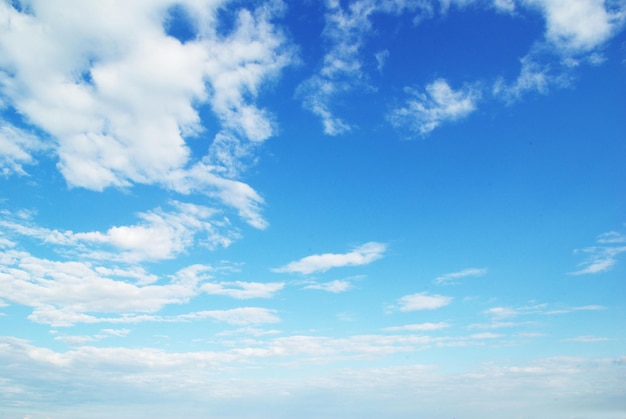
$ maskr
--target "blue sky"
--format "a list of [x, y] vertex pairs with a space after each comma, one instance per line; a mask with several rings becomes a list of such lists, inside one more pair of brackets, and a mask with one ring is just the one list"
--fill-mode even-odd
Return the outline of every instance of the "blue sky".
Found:
[[626, 287], [626, 122], [626, 3], [622, 0], [408, 0], [300, 1], [153, 0], [145, 1], [2, 0], [0, 10], [0, 415], [4, 418], [294, 418], [623, 418], [626, 413]]

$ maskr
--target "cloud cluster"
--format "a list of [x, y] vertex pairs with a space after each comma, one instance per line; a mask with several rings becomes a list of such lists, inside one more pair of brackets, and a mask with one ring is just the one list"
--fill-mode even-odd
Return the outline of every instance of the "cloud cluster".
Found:
[[[475, 0], [407, 1], [376, 2], [369, 0], [356, 0], [345, 4], [329, 0], [326, 4], [326, 25], [322, 36], [327, 43], [323, 62], [316, 74], [301, 84], [299, 91], [304, 106], [320, 118], [327, 135], [338, 135], [352, 129], [351, 122], [337, 116], [332, 106], [338, 97], [356, 89], [376, 91], [378, 86], [372, 85], [363, 54], [367, 41], [377, 34], [372, 29], [372, 18], [378, 14], [411, 15], [416, 26], [425, 19], [446, 15], [452, 7], [459, 9], [471, 6], [493, 8], [514, 20], [528, 11], [539, 11], [545, 20], [545, 31], [542, 39], [538, 38], [525, 56], [521, 58], [519, 74], [514, 80], [498, 79], [495, 84], [487, 80], [479, 80], [456, 91], [444, 77], [440, 77], [422, 87], [411, 86], [404, 89], [410, 97], [400, 106], [394, 106], [386, 117], [393, 126], [424, 137], [444, 123], [464, 118], [477, 109], [479, 99], [499, 99], [509, 103], [519, 100], [529, 93], [535, 92], [546, 93], [550, 87], [561, 87], [568, 84], [572, 70], [582, 62], [598, 63], [603, 60], [598, 50], [622, 29], [626, 20], [626, 6], [618, 1], [583, 0], [572, 2], [565, 0], [495, 0], [488, 2]], [[387, 49], [374, 54], [380, 72], [390, 55]]]
[[8, 232], [38, 240], [49, 245], [63, 246], [69, 249], [71, 253], [92, 259], [119, 261], [130, 263], [171, 259], [197, 245], [203, 245], [209, 248], [227, 247], [239, 236], [236, 230], [232, 228], [226, 218], [218, 218], [218, 211], [204, 206], [176, 201], [170, 201], [171, 211], [166, 211], [160, 208], [138, 214], [140, 222], [134, 225], [113, 226], [104, 232], [97, 231], [85, 232], [62, 231], [36, 226], [29, 220], [20, 219], [5, 211], [1, 213], [0, 225]]
[[80, 323], [112, 323], [175, 322], [199, 320], [208, 318], [236, 325], [271, 323], [279, 321], [274, 310], [254, 307], [242, 307], [226, 310], [210, 310], [170, 316], [163, 316], [155, 314], [167, 305], [186, 303], [200, 294], [217, 294], [240, 299], [247, 298], [267, 298], [282, 289], [283, 283], [270, 283], [236, 282], [232, 284], [222, 282], [212, 283], [214, 268], [204, 265], [193, 265], [182, 269], [167, 277], [157, 277], [136, 266], [127, 269], [106, 267], [88, 262], [70, 261], [58, 261], [36, 257], [26, 252], [10, 248], [0, 249], [0, 300], [33, 308], [28, 318], [33, 321], [58, 327], [65, 327]]
[[[65, 0], [61, 2], [34, 1], [23, 4], [0, 3], [0, 46], [3, 52], [0, 62], [0, 96], [30, 124], [47, 133], [51, 139], [47, 145], [59, 159], [58, 166], [69, 185], [97, 190], [111, 186], [128, 187], [135, 183], [155, 184], [184, 193], [190, 191], [203, 192], [240, 211], [246, 220], [257, 227], [263, 226], [253, 206], [262, 202], [249, 191], [242, 192], [243, 185], [226, 181], [241, 172], [241, 160], [255, 144], [268, 138], [273, 132], [270, 114], [253, 104], [263, 85], [277, 76], [294, 54], [282, 33], [271, 21], [282, 13], [281, 2], [270, 2], [253, 9], [233, 9], [224, 1], [174, 1], [93, 3]], [[42, 147], [14, 126], [3, 125], [0, 135], [0, 152], [3, 171], [21, 172], [23, 164], [32, 162], [32, 153]], [[204, 162], [192, 165], [187, 139], [206, 135], [209, 130], [218, 132], [213, 141], [205, 141], [208, 152]], [[168, 33], [174, 6], [185, 11], [177, 17], [194, 32], [194, 37], [183, 42]], [[221, 124], [217, 127], [205, 127], [199, 115], [199, 106], [209, 105]], [[222, 34], [215, 23], [218, 13], [232, 13], [234, 23], [231, 31]], [[15, 141], [12, 149], [6, 145], [7, 137]]]

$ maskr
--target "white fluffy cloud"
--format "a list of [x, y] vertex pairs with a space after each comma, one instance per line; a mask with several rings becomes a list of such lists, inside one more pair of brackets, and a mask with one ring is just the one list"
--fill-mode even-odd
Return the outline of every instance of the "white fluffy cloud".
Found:
[[73, 315], [78, 320], [83, 313], [152, 313], [169, 304], [179, 304], [185, 302], [198, 293], [197, 286], [202, 279], [188, 270], [181, 271], [172, 277], [167, 284], [138, 285], [121, 280], [113, 276], [106, 276], [99, 273], [97, 268], [86, 262], [62, 262], [34, 257], [28, 253], [15, 250], [0, 252], [0, 298], [6, 301], [26, 306], [33, 307], [35, 319], [47, 318], [49, 313], [66, 315], [62, 323], [71, 324]]
[[546, 18], [546, 38], [552, 43], [566, 52], [575, 51], [588, 51], [602, 44], [612, 36], [619, 25], [623, 23], [625, 17], [623, 6], [621, 10], [612, 12], [607, 9], [607, 3], [603, 0], [524, 0], [522, 4], [540, 8]]
[[155, 314], [167, 305], [186, 303], [202, 293], [227, 295], [236, 298], [270, 297], [284, 286], [280, 283], [263, 284], [237, 282], [233, 284], [208, 285], [213, 279], [214, 268], [204, 265], [193, 265], [182, 269], [170, 276], [160, 277], [146, 272], [143, 268], [131, 265], [127, 268], [109, 267], [82, 261], [58, 261], [36, 257], [26, 252], [10, 248], [0, 249], [0, 300], [33, 308], [32, 313], [28, 317], [31, 321], [58, 326], [71, 326], [78, 323], [108, 323], [173, 322], [188, 321], [209, 318], [237, 325], [244, 325], [276, 322], [280, 320], [271, 309], [245, 307], [226, 310], [213, 310], [170, 316], [163, 316]]
[[405, 312], [423, 310], [431, 310], [440, 308], [449, 305], [452, 301], [452, 297], [440, 295], [431, 295], [425, 292], [413, 294], [404, 296], [398, 299], [398, 310]]
[[[225, 1], [183, 1], [163, 0], [130, 3], [117, 0], [94, 2], [64, 0], [58, 2], [32, 1], [16, 7], [6, 2], [0, 3], [0, 46], [3, 52], [0, 62], [0, 93], [5, 102], [16, 109], [26, 120], [49, 134], [55, 140], [52, 144], [59, 159], [59, 167], [69, 185], [98, 190], [111, 186], [128, 186], [134, 183], [157, 184], [180, 191], [172, 178], [186, 177], [196, 191], [209, 187], [211, 196], [244, 213], [254, 211], [231, 184], [210, 177], [236, 176], [241, 168], [237, 159], [257, 143], [273, 135], [270, 114], [254, 104], [262, 84], [276, 77], [291, 60], [293, 51], [271, 19], [282, 12], [280, 2], [271, 2], [252, 10], [231, 10]], [[203, 135], [204, 129], [197, 108], [203, 104], [209, 104], [220, 122], [217, 139], [228, 136], [241, 152], [232, 154], [218, 141], [206, 157], [206, 165], [194, 168], [206, 171], [210, 176], [186, 175], [190, 159], [186, 138]], [[196, 36], [184, 43], [166, 33], [171, 9], [175, 5], [184, 9]], [[11, 151], [1, 141], [4, 167], [19, 172], [21, 164], [31, 162], [33, 142], [20, 141]], [[218, 12], [233, 13], [234, 26], [228, 34], [218, 33], [214, 18]], [[247, 214], [246, 221], [261, 227], [258, 214]]]
[[453, 90], [445, 79], [438, 79], [424, 87], [424, 91], [413, 88], [405, 88], [406, 92], [410, 96], [403, 105], [392, 110], [388, 116], [388, 118], [392, 125], [398, 128], [406, 128], [423, 136], [428, 134], [444, 122], [457, 120], [465, 117], [476, 109], [476, 104], [481, 95], [480, 90], [470, 87], [464, 87], [458, 90]]
[[348, 266], [354, 266], [365, 265], [381, 258], [386, 250], [386, 245], [381, 243], [373, 242], [369, 242], [355, 248], [350, 252], [342, 254], [335, 254], [331, 253], [311, 255], [290, 263], [282, 267], [273, 269], [274, 272], [310, 274], [317, 272], [324, 272], [332, 268]]

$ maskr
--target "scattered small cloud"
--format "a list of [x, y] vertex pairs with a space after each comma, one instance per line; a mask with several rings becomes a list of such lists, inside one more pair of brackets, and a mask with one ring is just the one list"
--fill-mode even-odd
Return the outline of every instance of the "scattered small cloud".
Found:
[[626, 236], [622, 233], [614, 231], [610, 231], [599, 235], [597, 238], [597, 245], [581, 249], [577, 249], [573, 252], [587, 254], [586, 260], [579, 264], [580, 269], [569, 274], [571, 275], [577, 275], [596, 274], [609, 271], [617, 264], [619, 255], [626, 253], [626, 245], [622, 245], [626, 242]]
[[525, 322], [497, 321], [493, 321], [488, 323], [474, 323], [469, 325], [467, 329], [491, 329], [510, 328], [530, 325], [534, 322]]
[[114, 337], [126, 337], [130, 333], [130, 329], [102, 329], [99, 334], [91, 335], [58, 335], [54, 337], [54, 340], [59, 341], [71, 346], [82, 345], [86, 343], [99, 341], [103, 339]]
[[320, 290], [329, 292], [334, 293], [339, 293], [347, 291], [352, 287], [352, 283], [346, 280], [334, 280], [327, 282], [321, 283], [317, 283], [305, 286], [304, 289]]
[[615, 231], [611, 231], [599, 235], [596, 242], [604, 244], [626, 243], [626, 235]]
[[454, 91], [445, 79], [438, 79], [427, 85], [423, 91], [417, 88], [407, 87], [405, 91], [409, 97], [403, 105], [392, 110], [388, 115], [388, 119], [395, 128], [407, 128], [412, 132], [425, 136], [445, 122], [460, 120], [476, 110], [476, 105], [481, 96], [480, 90], [475, 87], [466, 86]]
[[495, 8], [499, 11], [509, 13], [513, 13], [515, 10], [515, 4], [514, 0], [493, 0], [493, 4]]
[[430, 295], [425, 292], [418, 293], [404, 296], [397, 300], [398, 309], [403, 312], [417, 311], [422, 310], [431, 310], [440, 308], [449, 305], [453, 299], [452, 297], [440, 295]]
[[489, 324], [517, 325], [521, 323], [500, 322], [503, 319], [520, 316], [537, 315], [552, 315], [567, 314], [582, 311], [594, 311], [605, 310], [606, 307], [599, 305], [591, 305], [557, 308], [553, 309], [547, 304], [544, 303], [540, 304], [535, 304], [517, 307], [493, 307], [482, 312], [484, 314], [492, 318], [493, 322]]
[[593, 343], [605, 341], [609, 341], [610, 339], [605, 337], [587, 336], [577, 336], [579, 337], [564, 339], [564, 341], [574, 342], [587, 343]]
[[486, 268], [468, 268], [463, 270], [442, 275], [436, 278], [434, 282], [441, 285], [450, 285], [458, 283], [456, 280], [467, 277], [478, 277], [486, 275], [488, 271]]
[[[374, 0], [357, 0], [345, 5], [341, 1], [332, 0], [325, 2], [325, 25], [322, 36], [327, 46], [320, 70], [299, 85], [297, 94], [302, 100], [304, 107], [322, 120], [324, 133], [333, 136], [342, 134], [351, 130], [352, 124], [337, 116], [332, 106], [337, 97], [358, 88], [369, 89], [369, 81], [367, 73], [363, 67], [362, 51], [367, 37], [372, 37], [372, 17], [377, 14], [398, 15], [407, 12], [415, 12], [430, 11], [432, 7], [429, 3], [421, 1], [392, 0], [382, 2]], [[378, 72], [383, 68], [388, 52], [382, 51], [375, 55]]]
[[383, 50], [376, 53], [375, 56], [377, 63], [377, 70], [381, 73], [383, 69], [389, 56], [389, 51], [387, 50]]
[[382, 330], [388, 332], [404, 332], [427, 331], [432, 331], [444, 329], [450, 327], [450, 324], [443, 322], [437, 323], [425, 323], [411, 324], [400, 326], [395, 326], [383, 328]]
[[218, 282], [220, 283], [210, 282], [204, 283], [200, 288], [201, 291], [207, 294], [214, 295], [219, 295], [231, 297], [237, 299], [268, 298], [272, 298], [275, 294], [283, 289], [286, 283], [278, 282], [265, 283], [257, 282], [252, 282], [234, 281], [232, 282]]
[[332, 268], [366, 265], [383, 257], [386, 248], [386, 244], [375, 242], [369, 242], [356, 247], [350, 252], [342, 254], [335, 254], [331, 253], [311, 255], [290, 263], [282, 267], [273, 269], [273, 272], [284, 273], [294, 273], [309, 274], [317, 272], [324, 272]]

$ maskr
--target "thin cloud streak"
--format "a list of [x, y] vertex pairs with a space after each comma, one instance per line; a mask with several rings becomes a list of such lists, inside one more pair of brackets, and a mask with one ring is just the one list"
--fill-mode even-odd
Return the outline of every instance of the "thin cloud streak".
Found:
[[456, 280], [467, 277], [480, 277], [486, 275], [488, 271], [486, 268], [468, 268], [463, 270], [442, 275], [436, 278], [434, 282], [441, 285], [446, 284], [455, 284]]
[[273, 272], [282, 273], [291, 273], [310, 274], [318, 272], [324, 272], [330, 269], [349, 266], [357, 266], [366, 265], [382, 258], [386, 248], [386, 244], [375, 242], [369, 242], [354, 248], [351, 252], [341, 254], [327, 253], [308, 256], [297, 261], [291, 262], [284, 266], [273, 269]]

